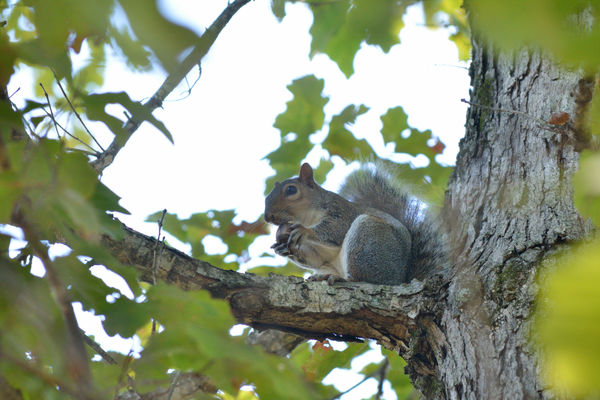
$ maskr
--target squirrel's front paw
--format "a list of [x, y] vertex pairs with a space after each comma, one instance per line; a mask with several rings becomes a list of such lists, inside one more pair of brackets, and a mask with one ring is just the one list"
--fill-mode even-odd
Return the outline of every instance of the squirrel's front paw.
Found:
[[271, 246], [272, 249], [274, 249], [275, 253], [281, 256], [287, 257], [291, 254], [288, 247], [287, 242], [283, 243], [276, 243]]
[[291, 232], [291, 224], [281, 224], [278, 229], [276, 235], [276, 242], [270, 247], [274, 249], [276, 254], [283, 256], [289, 256], [290, 252], [288, 246], [289, 237]]
[[287, 243], [288, 248], [292, 253], [297, 254], [300, 246], [305, 234], [309, 231], [308, 229], [299, 224], [294, 224], [289, 227], [290, 231], [289, 236]]

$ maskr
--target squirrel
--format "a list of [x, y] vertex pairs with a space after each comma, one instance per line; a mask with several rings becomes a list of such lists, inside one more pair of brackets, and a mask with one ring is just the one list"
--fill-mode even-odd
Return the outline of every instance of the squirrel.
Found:
[[396, 285], [409, 282], [413, 279], [421, 279], [439, 268], [445, 257], [442, 234], [437, 232], [435, 225], [428, 217], [422, 203], [408, 195], [381, 167], [373, 168], [366, 165], [348, 176], [338, 194], [325, 190], [314, 181], [313, 170], [309, 164], [305, 163], [301, 166], [298, 176], [275, 184], [265, 201], [265, 221], [279, 226], [276, 236], [276, 242], [272, 247], [277, 254], [287, 257], [300, 266], [315, 271], [310, 280], [326, 280], [331, 283], [337, 280], [359, 281], [380, 284]]

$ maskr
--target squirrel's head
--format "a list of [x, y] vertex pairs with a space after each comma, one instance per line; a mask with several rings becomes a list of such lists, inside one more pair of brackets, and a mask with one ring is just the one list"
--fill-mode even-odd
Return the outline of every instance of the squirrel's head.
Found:
[[264, 217], [267, 222], [279, 225], [286, 223], [302, 223], [304, 222], [314, 206], [313, 201], [317, 192], [320, 188], [315, 182], [313, 176], [313, 170], [309, 164], [305, 163], [301, 167], [298, 177], [291, 178], [281, 182], [276, 182], [273, 189], [266, 198]]

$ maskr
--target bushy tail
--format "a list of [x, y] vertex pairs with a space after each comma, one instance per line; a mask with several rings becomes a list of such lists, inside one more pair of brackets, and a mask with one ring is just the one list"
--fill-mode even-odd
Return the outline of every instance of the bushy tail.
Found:
[[446, 261], [446, 253], [441, 227], [428, 215], [429, 211], [424, 203], [409, 194], [407, 190], [380, 166], [366, 165], [349, 175], [340, 190], [340, 195], [353, 202], [365, 207], [370, 207], [388, 213], [403, 223], [410, 233], [412, 239], [410, 263], [410, 269], [408, 273], [408, 282], [414, 278], [421, 280], [425, 277], [442, 271]]

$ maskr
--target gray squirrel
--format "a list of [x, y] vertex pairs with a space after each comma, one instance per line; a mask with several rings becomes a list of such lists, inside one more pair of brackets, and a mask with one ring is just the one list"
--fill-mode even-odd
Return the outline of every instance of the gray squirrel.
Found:
[[409, 282], [414, 278], [421, 279], [444, 264], [445, 256], [442, 235], [428, 217], [421, 202], [411, 197], [386, 174], [382, 169], [364, 166], [347, 177], [339, 195], [321, 188], [314, 180], [312, 167], [306, 163], [301, 166], [299, 176], [277, 183], [265, 201], [265, 221], [279, 226], [273, 247], [277, 254], [287, 257], [300, 266], [315, 271], [312, 280], [348, 280], [393, 285]]

